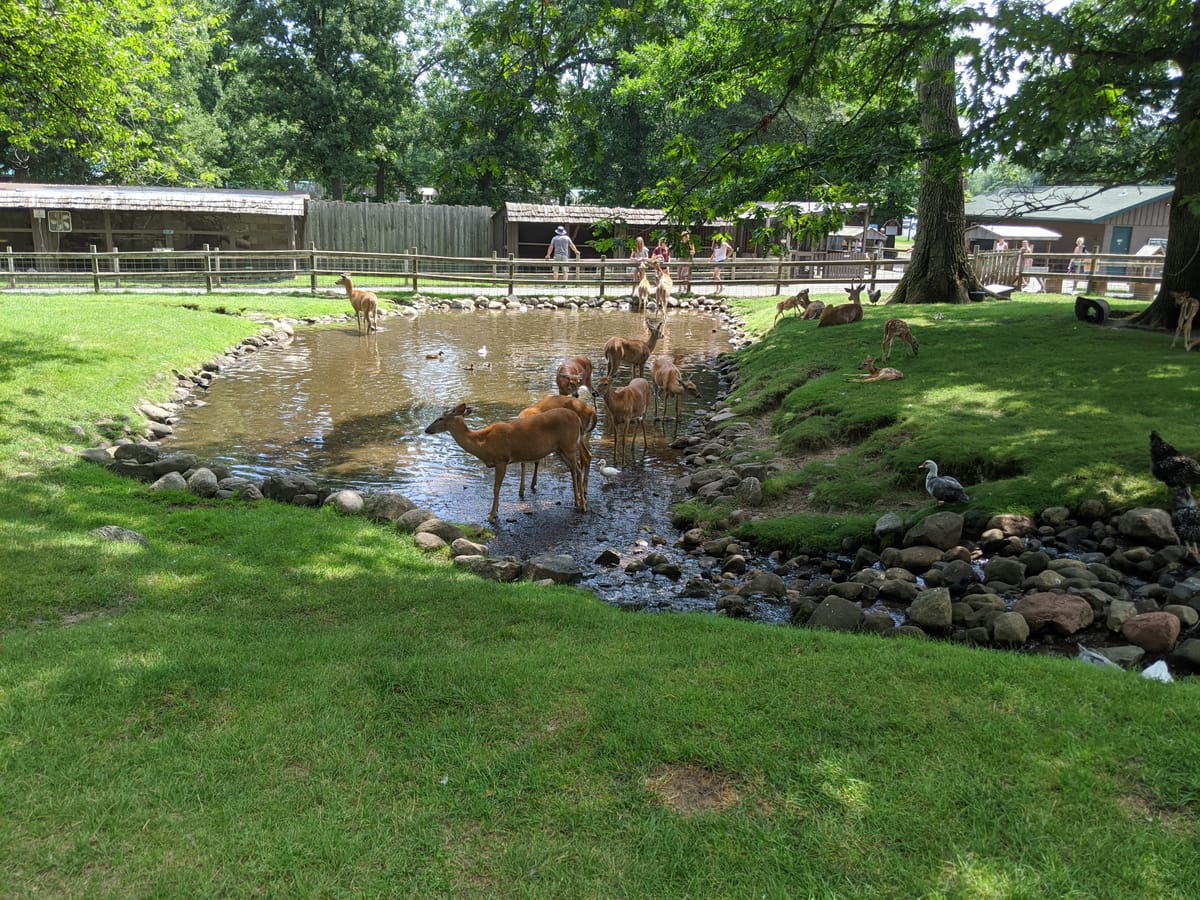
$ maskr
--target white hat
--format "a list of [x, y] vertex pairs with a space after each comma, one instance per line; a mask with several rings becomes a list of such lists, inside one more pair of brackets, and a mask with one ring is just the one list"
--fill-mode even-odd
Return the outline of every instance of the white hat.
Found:
[[566, 233], [566, 229], [562, 226], [557, 226], [555, 233], [561, 235]]

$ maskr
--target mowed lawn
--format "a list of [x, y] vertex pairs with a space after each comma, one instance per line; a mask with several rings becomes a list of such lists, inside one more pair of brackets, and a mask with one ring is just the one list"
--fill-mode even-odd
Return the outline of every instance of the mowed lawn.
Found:
[[[74, 456], [99, 439], [96, 423], [170, 394], [173, 370], [197, 365], [260, 326], [211, 308], [305, 315], [346, 305], [302, 297], [237, 297], [1, 295], [0, 348], [0, 896], [92, 896], [1011, 897], [1193, 897], [1200, 880], [1196, 679], [1164, 684], [1070, 660], [752, 624], [706, 616], [651, 616], [621, 612], [576, 589], [483, 582], [419, 551], [394, 529], [330, 511], [155, 494]], [[1168, 352], [1169, 335], [1113, 332], [1073, 323], [1067, 302], [1026, 301], [905, 311], [923, 345], [895, 385], [847, 385], [844, 380], [893, 310], [868, 309], [866, 322], [819, 335], [789, 320], [746, 353], [738, 403], [770, 420], [798, 467], [777, 492], [820, 487], [814, 521], [925, 501], [906, 470], [928, 455], [996, 471], [974, 491], [989, 506], [1024, 509], [1058, 496], [1064, 504], [1105, 491], [1113, 504], [1163, 499], [1147, 473], [1143, 433], [1155, 426], [1183, 446], [1200, 448], [1200, 425], [1185, 416], [1198, 357]], [[150, 546], [99, 541], [87, 532], [110, 523], [144, 533]], [[775, 298], [745, 304], [750, 328], [769, 326]], [[831, 447], [824, 475], [804, 464], [806, 448]], [[1072, 476], [1067, 452], [1094, 461]]]

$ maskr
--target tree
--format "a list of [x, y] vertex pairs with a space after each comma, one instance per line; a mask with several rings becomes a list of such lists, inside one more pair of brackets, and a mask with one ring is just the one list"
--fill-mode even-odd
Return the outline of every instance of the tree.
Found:
[[160, 88], [175, 61], [207, 54], [213, 18], [187, 0], [59, 0], [53, 3], [10, 2], [0, 5], [0, 165], [21, 179], [30, 176], [76, 178], [80, 180], [186, 180], [205, 166], [193, 166], [189, 153], [196, 148], [174, 127], [183, 119], [177, 96]]

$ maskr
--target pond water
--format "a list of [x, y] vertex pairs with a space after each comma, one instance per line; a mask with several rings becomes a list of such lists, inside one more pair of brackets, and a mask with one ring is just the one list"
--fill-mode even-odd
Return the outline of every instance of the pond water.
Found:
[[[516, 415], [519, 410], [556, 390], [553, 376], [560, 361], [584, 353], [596, 363], [595, 380], [604, 372], [603, 345], [611, 336], [647, 337], [640, 313], [586, 309], [577, 311], [427, 312], [413, 318], [387, 317], [376, 335], [359, 335], [353, 324], [298, 329], [293, 343], [263, 351], [224, 371], [204, 397], [208, 405], [186, 410], [175, 429], [175, 447], [227, 465], [235, 473], [257, 478], [284, 471], [303, 473], [325, 485], [370, 490], [394, 489], [449, 521], [485, 523], [491, 503], [493, 472], [457, 445], [449, 434], [425, 435], [423, 429], [448, 407], [464, 401], [476, 410], [466, 421], [473, 428]], [[489, 544], [492, 555], [530, 556], [546, 552], [570, 553], [586, 569], [603, 548], [615, 549], [624, 558], [643, 551], [653, 532], [676, 536], [670, 525], [671, 483], [685, 471], [670, 443], [719, 392], [714, 360], [730, 348], [731, 334], [717, 315], [694, 312], [673, 312], [653, 353], [682, 353], [681, 369], [696, 382], [701, 398], [684, 396], [680, 422], [647, 423], [648, 450], [639, 449], [610, 484], [595, 469], [600, 458], [614, 459], [612, 437], [602, 401], [592, 444], [594, 456], [587, 514], [574, 511], [569, 478], [563, 465], [552, 459], [541, 468], [538, 491], [518, 500], [519, 467], [511, 467], [502, 486], [496, 536]], [[623, 384], [630, 376], [627, 368], [617, 380]]]

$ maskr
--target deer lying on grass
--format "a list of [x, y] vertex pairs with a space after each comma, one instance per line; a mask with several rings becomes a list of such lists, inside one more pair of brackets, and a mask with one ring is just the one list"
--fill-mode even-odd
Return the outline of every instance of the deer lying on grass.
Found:
[[360, 331], [362, 327], [361, 320], [365, 318], [367, 334], [373, 330], [378, 331], [379, 303], [377, 296], [372, 292], [354, 288], [350, 273], [343, 273], [335, 283], [344, 287], [348, 298], [355, 312], [356, 326]]
[[663, 419], [667, 419], [668, 404], [673, 396], [675, 403], [675, 415], [674, 420], [678, 423], [680, 398], [685, 391], [695, 396], [700, 395], [694, 381], [689, 380], [685, 381], [678, 366], [683, 355], [669, 356], [663, 355], [655, 358], [651, 367], [651, 378], [656, 388], [655, 397], [655, 420], [659, 420], [658, 409], [658, 395], [663, 393]]
[[[582, 469], [583, 489], [586, 495], [589, 482], [592, 454], [590, 446], [590, 438], [597, 422], [597, 415], [595, 409], [583, 400], [567, 395], [550, 395], [518, 413], [518, 419], [524, 419], [550, 409], [564, 408], [573, 411], [580, 420], [581, 433], [580, 440], [580, 461]], [[519, 497], [523, 500], [525, 492], [525, 477], [526, 463], [522, 461], [519, 489]], [[535, 492], [540, 463], [535, 460], [530, 483], [530, 490]]]
[[879, 368], [876, 364], [873, 356], [869, 355], [858, 365], [859, 369], [866, 370], [866, 374], [851, 374], [847, 376], [848, 380], [861, 383], [870, 382], [901, 380], [904, 376], [900, 370], [890, 367]]
[[658, 341], [662, 337], [664, 322], [653, 323], [646, 323], [650, 333], [648, 341], [615, 337], [610, 338], [605, 344], [604, 353], [607, 365], [606, 376], [611, 379], [616, 376], [622, 365], [628, 363], [634, 376], [643, 376], [646, 362]]
[[665, 322], [673, 290], [673, 282], [668, 265], [663, 262], [661, 258], [656, 257], [653, 261], [656, 273], [655, 297], [661, 319]]
[[462, 403], [446, 411], [425, 429], [426, 435], [448, 432], [461, 447], [495, 470], [492, 507], [487, 520], [494, 522], [497, 518], [500, 489], [508, 464], [538, 461], [553, 453], [566, 463], [571, 473], [575, 507], [581, 511], [587, 511], [586, 495], [583, 489], [581, 458], [581, 424], [579, 416], [569, 409], [552, 409], [526, 418], [495, 422], [478, 430], [469, 429], [463, 419], [474, 410]]
[[801, 304], [804, 308], [804, 312], [801, 317], [804, 320], [819, 319], [826, 307], [825, 303], [821, 301], [801, 301]]
[[1185, 343], [1185, 351], [1190, 351], [1195, 344], [1191, 338], [1191, 330], [1194, 319], [1200, 306], [1200, 300], [1193, 297], [1188, 291], [1172, 291], [1172, 296], [1179, 309], [1179, 318], [1171, 348], [1173, 348], [1182, 333]]
[[915, 357], [919, 352], [919, 343], [904, 320], [897, 318], [891, 318], [885, 324], [882, 345], [882, 351], [881, 362], [889, 359], [893, 343], [897, 338], [908, 344]]
[[577, 398], [581, 387], [585, 387], [589, 392], [594, 393], [592, 382], [593, 364], [589, 357], [584, 355], [577, 355], [566, 360], [558, 366], [555, 377], [556, 385], [560, 395], [570, 395]]
[[788, 310], [793, 310], [796, 316], [801, 316], [801, 309], [806, 313], [810, 302], [809, 297], [809, 289], [805, 288], [794, 295], [777, 302], [775, 319], [773, 321], [772, 326], [773, 328], [781, 315]]
[[[640, 377], [633, 378], [625, 388], [614, 388], [610, 376], [604, 376], [596, 384], [596, 394], [605, 401], [608, 417], [614, 427], [614, 460], [619, 466], [624, 459], [626, 439], [631, 425], [640, 426], [645, 454], [647, 441], [644, 420], [653, 391], [648, 381]], [[636, 431], [630, 445], [630, 454], [636, 450]]]
[[827, 306], [820, 314], [818, 327], [832, 326], [852, 323], [863, 320], [863, 308], [861, 302], [861, 293], [865, 287], [865, 283], [843, 289], [850, 295], [850, 303], [841, 305]]

